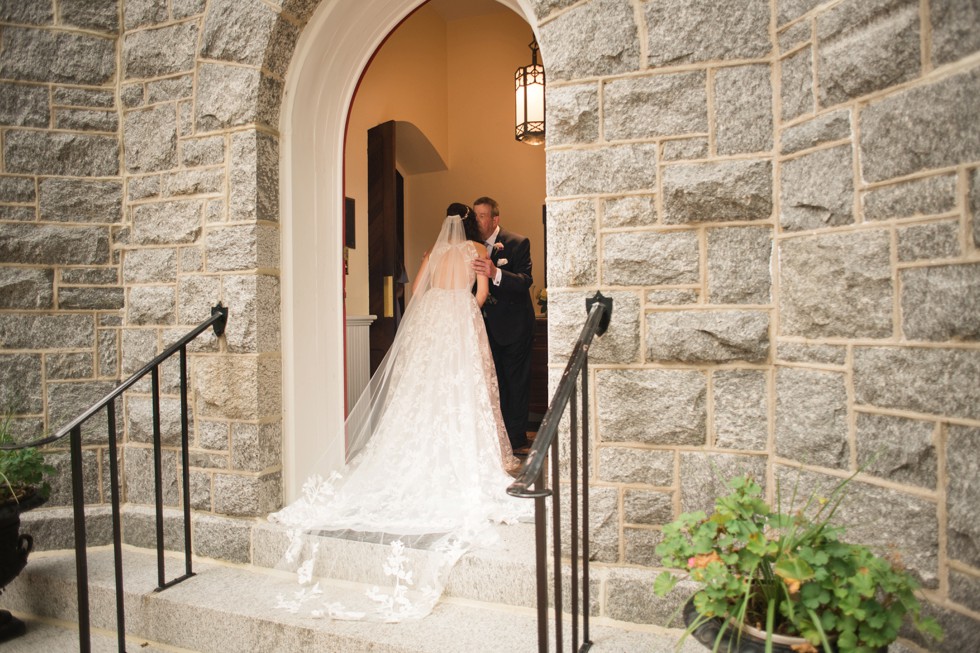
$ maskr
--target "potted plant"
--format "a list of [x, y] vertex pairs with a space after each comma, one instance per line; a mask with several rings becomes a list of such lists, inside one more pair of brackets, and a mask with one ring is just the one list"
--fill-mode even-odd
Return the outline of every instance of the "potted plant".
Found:
[[[686, 513], [663, 528], [663, 539], [656, 549], [666, 567], [680, 569], [701, 586], [684, 608], [688, 630], [713, 651], [794, 651], [798, 653], [867, 653], [884, 650], [897, 638], [904, 618], [908, 616], [917, 629], [939, 639], [943, 634], [934, 619], [923, 617], [915, 593], [919, 586], [914, 576], [900, 565], [898, 558], [876, 556], [867, 546], [843, 542], [844, 529], [829, 524], [852, 477], [840, 482], [826, 499], [811, 493], [800, 508], [786, 514], [778, 509], [773, 511], [763, 498], [761, 486], [747, 475], [730, 480], [731, 493], [716, 500], [714, 513]], [[672, 572], [664, 572], [655, 580], [655, 593], [662, 597], [672, 590], [679, 579]], [[790, 510], [797, 500], [795, 489], [789, 501]], [[795, 638], [794, 642], [782, 643], [783, 636]]]
[[[43, 455], [35, 446], [12, 450], [0, 449], [0, 591], [21, 572], [26, 564], [28, 555], [33, 547], [33, 538], [29, 535], [19, 533], [20, 513], [42, 505], [51, 490], [44, 477], [54, 473], [54, 468], [44, 463]], [[24, 633], [24, 624], [6, 611], [0, 609], [0, 642]], [[0, 445], [15, 444], [11, 431], [12, 416], [7, 412], [0, 419]]]

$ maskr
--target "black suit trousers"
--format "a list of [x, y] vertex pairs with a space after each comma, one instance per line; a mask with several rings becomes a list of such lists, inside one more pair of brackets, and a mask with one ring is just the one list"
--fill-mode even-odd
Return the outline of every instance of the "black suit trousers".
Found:
[[528, 445], [526, 430], [529, 408], [531, 353], [533, 338], [533, 321], [528, 337], [519, 338], [509, 344], [502, 344], [495, 339], [488, 329], [488, 335], [497, 375], [501, 402], [501, 412], [512, 447], [516, 449]]

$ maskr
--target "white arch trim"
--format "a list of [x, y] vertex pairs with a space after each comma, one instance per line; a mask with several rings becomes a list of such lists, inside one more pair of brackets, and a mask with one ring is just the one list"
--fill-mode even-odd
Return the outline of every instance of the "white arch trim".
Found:
[[[286, 78], [280, 128], [280, 155], [282, 267], [283, 459], [285, 501], [294, 499], [326, 448], [325, 437], [341, 437], [344, 414], [344, 323], [342, 252], [344, 139], [348, 114], [358, 82], [370, 59], [389, 33], [422, 2], [418, 0], [323, 0], [300, 36]], [[496, 0], [526, 18], [536, 32], [530, 0]]]

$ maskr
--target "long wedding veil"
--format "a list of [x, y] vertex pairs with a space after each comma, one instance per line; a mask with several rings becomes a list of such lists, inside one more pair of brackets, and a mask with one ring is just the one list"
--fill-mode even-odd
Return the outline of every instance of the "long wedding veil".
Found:
[[[402, 327], [415, 318], [416, 310], [426, 292], [434, 286], [445, 289], [466, 289], [473, 286], [470, 258], [464, 256], [465, 250], [458, 246], [467, 242], [465, 231], [460, 216], [448, 216], [443, 222], [440, 232], [428, 256], [428, 262], [415, 283], [411, 299], [401, 320]], [[406, 333], [405, 329], [401, 329], [375, 372], [350, 411], [345, 424], [347, 447], [345, 459], [349, 462], [361, 451], [376, 431], [379, 417], [383, 414], [388, 395], [393, 385], [405, 371], [400, 363], [405, 338], [398, 335]], [[448, 314], [445, 319], [450, 320], [458, 317]]]

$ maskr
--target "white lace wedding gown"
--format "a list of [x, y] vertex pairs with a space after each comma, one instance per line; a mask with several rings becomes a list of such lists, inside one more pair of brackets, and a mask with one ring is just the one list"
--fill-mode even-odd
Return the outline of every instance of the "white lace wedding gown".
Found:
[[[348, 446], [353, 456], [342, 473], [308, 479], [301, 498], [269, 518], [289, 530], [290, 545], [280, 566], [296, 570], [301, 587], [291, 596], [279, 597], [280, 608], [339, 618], [393, 621], [423, 617], [435, 606], [453, 564], [469, 548], [494, 541], [493, 523], [511, 523], [532, 513], [532, 503], [505, 494], [512, 479], [506, 471], [517, 468], [499, 410], [498, 387], [481, 312], [471, 291], [475, 278], [470, 262], [478, 255], [472, 243], [465, 239], [459, 217], [447, 218], [389, 352], [347, 420]], [[333, 597], [326, 582], [314, 578], [345, 578], [349, 571], [343, 567], [373, 567], [375, 582], [357, 599]]]

